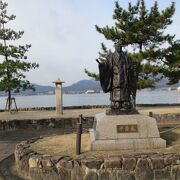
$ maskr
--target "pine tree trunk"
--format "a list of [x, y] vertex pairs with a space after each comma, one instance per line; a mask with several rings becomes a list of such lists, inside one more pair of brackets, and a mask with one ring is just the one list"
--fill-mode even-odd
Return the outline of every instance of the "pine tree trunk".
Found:
[[[8, 105], [8, 111], [12, 110], [11, 109], [11, 90], [12, 89], [8, 88], [8, 101], [7, 99]], [[7, 67], [7, 76], [9, 82], [10, 80], [9, 67]], [[7, 63], [8, 60], [8, 56], [6, 51], [5, 53], [5, 60]], [[4, 42], [4, 46], [6, 47], [7, 46], [6, 41], [5, 34], [4, 36], [4, 40], [3, 38]], [[3, 22], [3, 31], [5, 29], [4, 24]]]
[[12, 110], [11, 109], [11, 89], [9, 89], [8, 92], [8, 111]]
[[140, 52], [142, 52], [142, 43], [139, 44], [140, 48]]
[[[11, 89], [12, 88], [8, 87], [8, 111], [11, 111]], [[7, 67], [7, 74], [8, 82], [10, 82], [10, 76], [9, 71], [9, 67]], [[5, 58], [7, 62], [8, 60], [8, 58], [6, 54]]]

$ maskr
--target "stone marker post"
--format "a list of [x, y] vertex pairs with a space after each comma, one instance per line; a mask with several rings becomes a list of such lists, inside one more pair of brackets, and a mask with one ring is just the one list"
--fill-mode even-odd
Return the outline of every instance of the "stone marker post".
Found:
[[59, 114], [63, 114], [63, 105], [62, 90], [62, 83], [64, 83], [64, 81], [62, 81], [58, 78], [59, 79], [53, 82], [53, 84], [54, 82], [56, 87], [55, 88], [55, 93], [56, 107], [56, 113]]

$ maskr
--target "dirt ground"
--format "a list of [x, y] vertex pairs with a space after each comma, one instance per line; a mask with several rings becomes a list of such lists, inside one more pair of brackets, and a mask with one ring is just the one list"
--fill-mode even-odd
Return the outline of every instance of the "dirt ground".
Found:
[[[75, 153], [76, 141], [76, 134], [72, 133], [74, 134], [58, 135], [52, 136], [41, 139], [36, 142], [32, 144], [31, 148], [36, 151], [40, 153], [54, 155], [59, 155], [59, 154], [72, 156], [76, 157]], [[152, 150], [136, 151], [137, 152], [131, 151], [90, 151], [90, 140], [89, 135], [88, 133], [84, 133], [83, 135], [82, 133], [82, 152], [81, 156], [96, 156], [94, 157], [101, 156], [101, 157], [108, 156], [116, 155], [127, 153], [131, 153], [153, 151], [158, 151], [156, 150]], [[172, 131], [164, 133], [160, 136], [163, 138], [167, 141], [167, 145], [168, 145], [166, 149], [157, 149], [161, 152], [173, 152], [180, 153], [180, 128], [176, 129]], [[164, 131], [166, 129], [160, 129], [160, 131]]]

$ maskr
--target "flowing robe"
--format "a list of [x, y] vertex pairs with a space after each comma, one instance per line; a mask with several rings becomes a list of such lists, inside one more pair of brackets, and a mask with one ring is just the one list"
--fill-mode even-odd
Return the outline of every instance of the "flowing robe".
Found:
[[136, 89], [136, 80], [134, 76], [133, 67], [132, 63], [125, 53], [121, 52], [122, 53], [118, 53], [116, 50], [114, 53], [110, 53], [108, 57], [107, 56], [107, 60], [102, 63], [99, 64], [100, 83], [101, 83], [102, 88], [105, 93], [110, 92], [110, 98], [111, 102], [118, 102], [122, 103], [124, 102], [128, 102], [132, 101], [130, 96], [132, 93], [133, 89]]

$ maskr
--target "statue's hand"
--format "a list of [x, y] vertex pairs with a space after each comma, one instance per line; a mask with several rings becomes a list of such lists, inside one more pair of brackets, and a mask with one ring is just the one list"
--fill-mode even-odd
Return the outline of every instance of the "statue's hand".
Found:
[[99, 63], [97, 64], [101, 64], [101, 63], [97, 58], [96, 61]]

